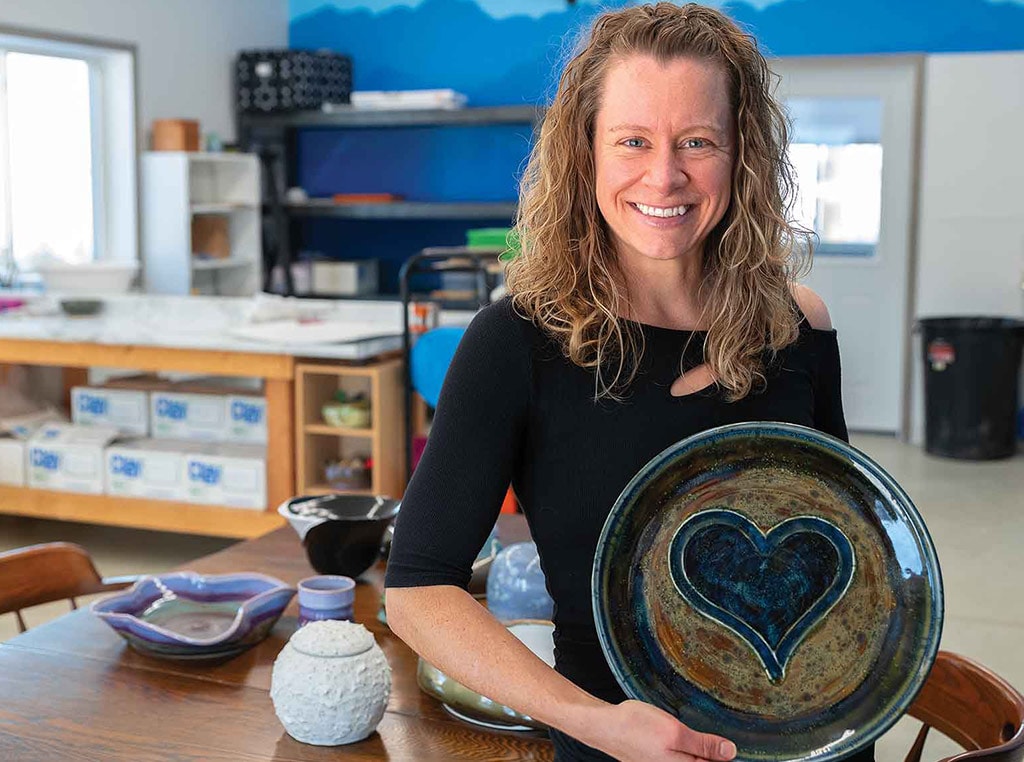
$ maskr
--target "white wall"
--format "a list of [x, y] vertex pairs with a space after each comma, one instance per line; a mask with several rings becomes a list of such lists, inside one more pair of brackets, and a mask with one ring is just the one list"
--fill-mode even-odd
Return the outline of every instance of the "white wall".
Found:
[[232, 62], [238, 49], [288, 46], [288, 0], [1, 0], [0, 5], [0, 27], [20, 27], [34, 31], [110, 40], [137, 45], [137, 77], [141, 147], [146, 147], [149, 125], [153, 119], [178, 117], [199, 119], [203, 132], [215, 132], [228, 141], [234, 140]]
[[[916, 312], [917, 317], [970, 314], [1024, 316], [1024, 89], [1024, 52], [989, 54], [932, 55], [926, 62], [919, 204]], [[914, 361], [913, 440], [923, 440], [922, 365], [918, 340]]]
[[1024, 63], [1024, 53], [931, 56], [927, 59], [920, 199], [917, 310], [918, 316], [973, 313], [1024, 316], [1024, 293], [1020, 290], [1024, 271]]

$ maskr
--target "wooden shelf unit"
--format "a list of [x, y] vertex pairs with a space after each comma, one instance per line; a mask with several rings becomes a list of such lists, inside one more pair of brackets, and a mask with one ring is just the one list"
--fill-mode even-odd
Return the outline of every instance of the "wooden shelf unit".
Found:
[[372, 438], [374, 434], [372, 427], [363, 428], [341, 427], [336, 427], [325, 424], [306, 424], [305, 429], [306, 433], [353, 437], [361, 437]]
[[[297, 494], [324, 494], [338, 492], [349, 494], [371, 494], [400, 497], [405, 489], [404, 428], [402, 412], [402, 361], [397, 358], [364, 365], [320, 364], [297, 364], [295, 380], [296, 459], [295, 466]], [[339, 389], [351, 393], [363, 392], [371, 402], [371, 426], [365, 429], [329, 426], [322, 421], [321, 408]], [[364, 490], [337, 490], [326, 484], [323, 467], [327, 460], [357, 457], [372, 457], [371, 487]]]
[[250, 538], [259, 536], [282, 525], [284, 521], [275, 511], [243, 509], [103, 494], [89, 494], [0, 485], [0, 503], [5, 509], [1, 512], [31, 517], [115, 526], [232, 538]]
[[236, 538], [253, 538], [286, 523], [276, 512], [278, 504], [295, 495], [293, 436], [295, 431], [293, 385], [295, 357], [287, 355], [166, 347], [104, 344], [26, 339], [0, 339], [0, 364], [22, 364], [63, 368], [64, 388], [88, 383], [88, 367], [110, 367], [149, 372], [186, 372], [206, 375], [262, 377], [267, 401], [267, 508], [263, 511], [103, 494], [86, 494], [16, 486], [0, 485], [0, 515], [16, 515], [165, 531]]

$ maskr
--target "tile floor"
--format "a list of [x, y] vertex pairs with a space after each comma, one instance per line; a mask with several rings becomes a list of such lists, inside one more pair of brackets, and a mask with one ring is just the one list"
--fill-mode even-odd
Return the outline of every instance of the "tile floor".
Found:
[[[1024, 581], [1024, 453], [1010, 460], [976, 463], [927, 456], [919, 447], [903, 444], [889, 437], [855, 434], [852, 442], [882, 465], [906, 490], [922, 514], [933, 537], [942, 567], [946, 597], [946, 613], [941, 648], [974, 657], [1024, 691], [1024, 598], [1018, 586]], [[61, 539], [78, 542], [91, 552], [102, 575], [163, 571], [227, 546], [227, 540], [7, 517], [0, 517], [0, 550], [38, 542]], [[918, 723], [906, 717], [879, 741], [876, 755], [879, 762], [902, 760], [916, 733]], [[936, 733], [931, 735], [923, 758], [936, 760], [956, 751], [956, 746]], [[26, 615], [30, 627], [66, 611], [66, 604], [54, 604], [30, 610]], [[0, 616], [0, 642], [17, 634], [13, 616]]]

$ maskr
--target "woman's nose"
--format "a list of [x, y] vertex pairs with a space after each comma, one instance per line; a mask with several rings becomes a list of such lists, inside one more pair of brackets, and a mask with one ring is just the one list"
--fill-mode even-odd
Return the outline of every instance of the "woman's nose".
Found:
[[664, 195], [668, 195], [688, 182], [688, 178], [679, 155], [673, 150], [666, 149], [655, 150], [651, 153], [645, 175], [645, 183], [654, 191]]

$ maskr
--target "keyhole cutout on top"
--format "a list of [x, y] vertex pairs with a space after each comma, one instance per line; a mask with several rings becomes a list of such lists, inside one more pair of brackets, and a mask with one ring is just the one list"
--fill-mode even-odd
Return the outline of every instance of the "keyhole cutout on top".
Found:
[[670, 389], [671, 396], [680, 397], [690, 395], [702, 391], [717, 381], [716, 377], [708, 364], [702, 363], [677, 378], [673, 383]]

